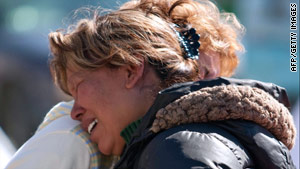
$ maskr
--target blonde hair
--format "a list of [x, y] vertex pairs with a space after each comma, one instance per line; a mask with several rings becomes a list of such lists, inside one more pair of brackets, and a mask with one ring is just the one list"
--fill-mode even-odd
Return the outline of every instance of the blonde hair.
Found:
[[101, 16], [96, 11], [93, 19], [81, 19], [77, 24], [74, 29], [70, 30], [65, 33], [61, 31], [51, 32], [49, 35], [50, 47], [53, 57], [50, 63], [50, 68], [55, 81], [64, 92], [68, 93], [67, 84], [66, 71], [67, 67], [73, 67], [86, 70], [94, 70], [102, 66], [108, 66], [112, 68], [124, 65], [136, 65], [141, 64], [142, 59], [154, 68], [163, 82], [162, 86], [166, 87], [178, 82], [184, 82], [198, 79], [198, 65], [197, 61], [189, 59], [184, 59], [181, 47], [175, 32], [170, 27], [171, 22], [180, 25], [189, 25], [196, 29], [201, 38], [199, 40], [201, 44], [199, 51], [205, 53], [213, 51], [219, 54], [221, 63], [220, 72], [220, 76], [231, 76], [238, 63], [236, 51], [242, 51], [243, 47], [238, 40], [239, 35], [243, 32], [243, 27], [237, 20], [234, 14], [226, 13], [220, 13], [216, 5], [207, 0], [196, 1], [188, 0], [132, 0], [121, 6], [120, 9]]

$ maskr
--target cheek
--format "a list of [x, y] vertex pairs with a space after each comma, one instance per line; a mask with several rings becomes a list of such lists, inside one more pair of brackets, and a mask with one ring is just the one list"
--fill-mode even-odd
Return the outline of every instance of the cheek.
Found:
[[94, 92], [91, 92], [89, 87], [87, 85], [83, 84], [81, 85], [79, 85], [77, 91], [77, 98], [76, 98], [80, 104], [85, 104], [91, 99], [89, 98], [93, 98], [94, 97], [92, 93]]
[[115, 110], [116, 104], [112, 103], [114, 100], [111, 96], [109, 92], [106, 92], [106, 90], [102, 88], [97, 87], [97, 85], [91, 85], [90, 83], [86, 83], [81, 85], [78, 87], [78, 103], [83, 107], [89, 112], [97, 116], [102, 123], [102, 124], [106, 126], [109, 124], [111, 125], [114, 121]]
[[103, 100], [101, 98], [101, 91], [88, 83], [83, 83], [78, 86], [77, 92], [77, 96], [76, 100], [80, 105], [86, 109], [95, 109], [99, 104], [103, 103]]

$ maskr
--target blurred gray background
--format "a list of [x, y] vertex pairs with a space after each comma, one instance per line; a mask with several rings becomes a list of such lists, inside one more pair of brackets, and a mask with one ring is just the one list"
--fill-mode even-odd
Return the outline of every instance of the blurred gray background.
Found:
[[[0, 127], [10, 140], [16, 149], [20, 147], [34, 132], [48, 110], [59, 101], [71, 99], [62, 94], [52, 83], [48, 66], [49, 53], [47, 36], [49, 32], [57, 29], [66, 27], [72, 17], [73, 12], [80, 7], [89, 5], [96, 6], [101, 6], [105, 8], [116, 8], [118, 4], [122, 4], [125, 0], [113, 1], [115, 0], [78, 0], [74, 1], [60, 0], [28, 0], [24, 1], [18, 0], [0, 0], [0, 115]], [[267, 82], [271, 82], [277, 84], [286, 88], [292, 105], [293, 114], [296, 121], [299, 117], [299, 58], [297, 58], [298, 72], [294, 73], [290, 72], [290, 32], [289, 28], [290, 24], [290, 3], [293, 2], [300, 4], [295, 0], [288, 1], [276, 0], [217, 0], [216, 2], [220, 8], [228, 12], [234, 12], [247, 30], [243, 40], [246, 50], [246, 52], [240, 56], [241, 63], [234, 77], [239, 78], [255, 79]], [[293, 150], [294, 156], [299, 156], [299, 148]], [[297, 56], [299, 56], [299, 39]], [[299, 160], [295, 161], [299, 167]], [[298, 108], [294, 107], [298, 102]]]

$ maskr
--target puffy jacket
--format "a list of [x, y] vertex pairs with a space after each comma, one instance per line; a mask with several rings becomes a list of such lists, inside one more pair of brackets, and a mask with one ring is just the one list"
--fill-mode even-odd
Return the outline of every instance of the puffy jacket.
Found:
[[229, 78], [219, 78], [212, 80], [202, 81], [177, 84], [160, 92], [159, 93], [154, 103], [142, 120], [137, 129], [132, 136], [115, 168], [122, 169], [181, 169], [190, 168], [194, 169], [207, 168], [217, 169], [222, 168], [234, 169], [247, 168], [272, 169], [282, 168], [286, 169], [295, 168], [290, 155], [289, 150], [294, 145], [296, 134], [296, 130], [291, 116], [288, 109], [289, 105], [288, 99], [284, 89], [271, 83], [267, 83], [251, 80], [241, 80]]

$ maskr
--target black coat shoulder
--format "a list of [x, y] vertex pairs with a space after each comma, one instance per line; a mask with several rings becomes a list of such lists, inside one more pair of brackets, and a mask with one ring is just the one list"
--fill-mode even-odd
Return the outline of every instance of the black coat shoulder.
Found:
[[248, 152], [235, 137], [221, 128], [208, 123], [204, 123], [202, 124], [190, 124], [177, 126], [162, 132], [155, 136], [145, 148], [136, 163], [134, 168], [145, 169], [161, 169], [170, 168], [174, 169], [193, 168], [225, 168], [238, 169], [252, 166], [252, 162]]
[[174, 169], [193, 168], [224, 168], [231, 169], [254, 168], [258, 168], [279, 169], [284, 168], [291, 169], [295, 169], [289, 151], [286, 146], [276, 139], [272, 134], [262, 127], [252, 122], [235, 120], [229, 120], [227, 121], [209, 123], [187, 124], [174, 127], [159, 133], [150, 141], [141, 153], [135, 163], [134, 168], [143, 169], [157, 169], [170, 168]]
[[259, 125], [245, 121], [235, 122], [237, 121], [228, 121], [192, 124], [181, 125], [156, 133], [150, 130], [155, 119], [157, 111], [179, 98], [192, 92], [204, 88], [225, 85], [237, 85], [255, 87], [264, 90], [285, 106], [289, 107], [288, 99], [284, 89], [271, 83], [267, 83], [251, 80], [244, 80], [220, 77], [212, 80], [176, 84], [159, 92], [154, 103], [142, 119], [140, 125], [132, 135], [131, 139], [124, 150], [120, 160], [114, 167], [119, 169], [136, 168], [158, 169], [163, 168], [191, 168], [195, 165], [195, 168], [217, 168], [213, 166], [221, 166], [218, 168], [254, 168], [266, 168], [270, 169], [281, 168], [295, 168], [291, 159], [288, 149], [270, 133]]

